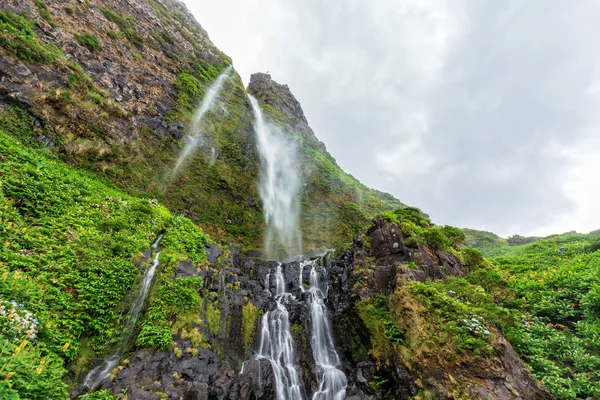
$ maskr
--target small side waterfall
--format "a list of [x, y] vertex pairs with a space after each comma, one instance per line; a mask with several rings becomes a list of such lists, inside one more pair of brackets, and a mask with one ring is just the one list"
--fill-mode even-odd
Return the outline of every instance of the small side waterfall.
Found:
[[[271, 364], [275, 380], [275, 387], [277, 400], [302, 400], [300, 378], [295, 365], [295, 354], [293, 338], [291, 334], [286, 305], [287, 301], [292, 295], [285, 292], [285, 284], [281, 264], [279, 264], [276, 269], [274, 278], [276, 286], [275, 298], [277, 303], [277, 308], [273, 311], [266, 312], [261, 320], [260, 343], [257, 358], [267, 359]], [[269, 282], [270, 272], [267, 276], [266, 282]]]
[[[311, 264], [310, 277], [310, 287], [308, 291], [310, 295], [311, 343], [313, 356], [317, 365], [318, 373], [317, 379], [319, 386], [317, 391], [313, 395], [312, 400], [343, 400], [345, 396], [347, 384], [347, 379], [344, 373], [336, 367], [341, 364], [334, 346], [331, 327], [327, 317], [327, 310], [324, 302], [325, 296], [319, 285], [318, 275], [313, 261], [302, 265], [302, 269], [307, 264]], [[302, 273], [299, 278], [302, 280]]]
[[202, 134], [200, 130], [202, 121], [208, 111], [212, 109], [225, 81], [232, 69], [230, 65], [225, 71], [220, 74], [212, 85], [208, 89], [200, 105], [193, 116], [190, 132], [191, 134], [188, 136], [186, 145], [180, 154], [172, 171], [171, 172], [171, 177], [174, 177], [183, 163], [200, 144], [201, 144]]
[[149, 291], [154, 274], [159, 264], [158, 257], [159, 259], [158, 245], [165, 234], [160, 234], [156, 240], [151, 244], [151, 252], [155, 253], [154, 259], [143, 275], [142, 282], [137, 292], [134, 300], [125, 320], [125, 325], [121, 339], [121, 344], [118, 349], [114, 352], [99, 365], [90, 371], [85, 378], [83, 384], [88, 390], [95, 390], [100, 384], [104, 380], [110, 376], [112, 370], [116, 367], [119, 362], [127, 344], [131, 338], [137, 321]]
[[254, 127], [257, 138], [257, 146], [260, 158], [261, 171], [259, 192], [263, 205], [266, 228], [264, 239], [264, 250], [267, 256], [280, 259], [291, 254], [300, 253], [302, 249], [301, 236], [299, 228], [299, 216], [300, 212], [299, 197], [301, 182], [294, 143], [281, 129], [269, 123], [264, 116], [258, 102], [253, 96], [249, 95], [254, 115]]

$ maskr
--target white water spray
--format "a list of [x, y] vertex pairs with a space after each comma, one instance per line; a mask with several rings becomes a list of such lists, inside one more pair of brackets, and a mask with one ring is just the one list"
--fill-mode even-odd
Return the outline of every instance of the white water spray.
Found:
[[[285, 283], [280, 263], [276, 269], [274, 278], [276, 286], [275, 298], [277, 303], [277, 308], [264, 314], [261, 322], [260, 343], [257, 358], [268, 360], [271, 364], [275, 380], [276, 400], [302, 400], [299, 375], [295, 365], [295, 357], [294, 342], [291, 333], [286, 302], [294, 297], [290, 294], [285, 292]], [[271, 281], [267, 277], [266, 282]]]
[[[310, 287], [308, 291], [310, 295], [311, 339], [311, 346], [314, 358], [317, 365], [317, 380], [319, 385], [318, 389], [313, 395], [312, 400], [342, 400], [345, 398], [347, 383], [347, 379], [344, 373], [337, 368], [340, 362], [334, 346], [331, 327], [327, 317], [327, 311], [324, 302], [325, 297], [320, 287], [317, 272], [315, 268], [314, 262], [301, 263], [301, 272], [306, 265], [311, 265], [310, 276]], [[302, 288], [302, 275], [300, 275], [300, 285]]]
[[160, 241], [164, 235], [162, 234], [151, 244], [151, 251], [156, 253], [154, 258], [151, 264], [145, 272], [143, 276], [142, 281], [132, 305], [126, 317], [124, 329], [120, 347], [99, 365], [88, 373], [84, 380], [83, 385], [90, 390], [94, 390], [100, 385], [102, 381], [109, 377], [112, 371], [118, 364], [125, 349], [125, 345], [129, 342], [139, 315], [142, 309], [150, 288], [152, 280], [159, 263], [158, 259], [160, 254], [157, 250]]
[[[260, 158], [261, 175], [259, 191], [263, 206], [266, 229], [264, 240], [264, 250], [267, 256], [275, 258], [301, 252], [301, 234], [299, 228], [299, 194], [301, 183], [294, 142], [279, 128], [267, 122], [257, 101], [253, 96], [249, 95], [254, 114], [254, 127], [257, 138], [257, 146]], [[282, 246], [284, 255], [281, 251]]]
[[184, 148], [180, 154], [176, 163], [171, 173], [172, 177], [176, 175], [177, 172], [183, 163], [201, 143], [202, 138], [201, 123], [207, 112], [213, 108], [218, 95], [223, 85], [225, 79], [229, 76], [232, 66], [229, 66], [225, 71], [220, 74], [212, 85], [208, 89], [199, 107], [195, 112], [192, 121], [190, 132], [191, 133], [187, 138], [187, 142]]

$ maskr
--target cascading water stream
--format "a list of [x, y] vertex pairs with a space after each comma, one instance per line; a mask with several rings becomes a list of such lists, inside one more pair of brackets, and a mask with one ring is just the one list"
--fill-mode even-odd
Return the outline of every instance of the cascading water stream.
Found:
[[327, 317], [327, 312], [324, 300], [326, 297], [320, 287], [317, 273], [314, 262], [306, 262], [301, 264], [300, 286], [302, 287], [302, 271], [305, 266], [311, 265], [310, 276], [309, 301], [310, 306], [311, 328], [311, 345], [313, 356], [317, 365], [317, 378], [319, 386], [317, 391], [313, 395], [312, 400], [343, 400], [345, 396], [347, 384], [347, 379], [344, 373], [336, 367], [341, 364], [334, 346], [331, 327]]
[[184, 148], [180, 154], [176, 163], [171, 173], [171, 177], [174, 177], [183, 163], [200, 144], [202, 136], [200, 129], [201, 125], [200, 125], [207, 112], [212, 109], [225, 81], [232, 69], [230, 65], [225, 71], [220, 74], [212, 85], [207, 90], [206, 94], [197, 110], [196, 110], [192, 120], [191, 131], [192, 134], [188, 136], [187, 142]]
[[158, 257], [159, 259], [158, 245], [165, 234], [160, 234], [151, 246], [151, 251], [155, 256], [152, 262], [143, 275], [142, 282], [137, 292], [132, 305], [125, 319], [125, 325], [121, 339], [121, 343], [120, 347], [100, 364], [89, 372], [84, 379], [83, 385], [90, 390], [95, 390], [100, 384], [104, 380], [109, 377], [112, 370], [116, 367], [119, 362], [127, 344], [131, 338], [137, 321], [149, 291], [154, 274], [159, 264]]
[[259, 191], [262, 202], [266, 227], [264, 241], [264, 251], [268, 257], [281, 258], [288, 255], [301, 252], [301, 235], [298, 227], [300, 208], [298, 199], [301, 182], [294, 143], [281, 129], [269, 123], [264, 116], [258, 102], [253, 96], [249, 95], [254, 115], [254, 127], [257, 139], [257, 148], [259, 153], [261, 170]]
[[[266, 312], [261, 320], [260, 344], [256, 359], [265, 359], [270, 362], [275, 380], [276, 400], [302, 400], [299, 375], [295, 363], [295, 357], [294, 342], [291, 333], [286, 302], [294, 297], [285, 291], [285, 284], [281, 264], [279, 264], [276, 269], [274, 278], [276, 286], [275, 298], [277, 305], [276, 310]], [[266, 282], [270, 282], [267, 277]]]

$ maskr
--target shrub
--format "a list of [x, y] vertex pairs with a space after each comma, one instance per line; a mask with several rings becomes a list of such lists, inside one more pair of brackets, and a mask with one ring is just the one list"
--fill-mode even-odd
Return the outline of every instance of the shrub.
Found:
[[463, 257], [463, 264], [468, 270], [473, 271], [480, 267], [483, 264], [484, 260], [482, 253], [478, 250], [471, 248], [463, 249], [461, 253]]
[[425, 230], [422, 234], [423, 239], [424, 239], [426, 244], [431, 248], [435, 250], [440, 250], [445, 248], [448, 244], [448, 240], [441, 230], [441, 228], [432, 228]]
[[449, 241], [451, 246], [458, 250], [465, 240], [466, 236], [464, 232], [458, 228], [447, 225], [441, 228], [444, 235]]

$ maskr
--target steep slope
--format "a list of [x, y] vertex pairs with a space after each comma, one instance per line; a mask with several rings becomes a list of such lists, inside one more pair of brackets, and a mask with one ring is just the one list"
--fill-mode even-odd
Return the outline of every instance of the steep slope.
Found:
[[[65, 161], [107, 177], [132, 194], [148, 193], [165, 203], [172, 210], [183, 213], [215, 236], [249, 245], [259, 245], [262, 232], [262, 211], [257, 189], [258, 159], [252, 123], [252, 111], [240, 78], [234, 71], [226, 82], [216, 107], [208, 113], [201, 126], [203, 136], [202, 147], [173, 180], [169, 175], [188, 134], [193, 111], [205, 94], [207, 88], [232, 61], [213, 45], [205, 32], [181, 3], [175, 0], [111, 0], [76, 2], [29, 0], [22, 1], [10, 0], [0, 5], [0, 127], [32, 146], [44, 147]], [[273, 90], [283, 88], [272, 81], [258, 92], [250, 88], [262, 100], [268, 91], [271, 115], [301, 139], [306, 188], [303, 198], [302, 224], [308, 247], [330, 245], [337, 240], [351, 238], [360, 226], [377, 212], [401, 205], [393, 197], [370, 190], [342, 171], [310, 131], [299, 105], [289, 91]]]

